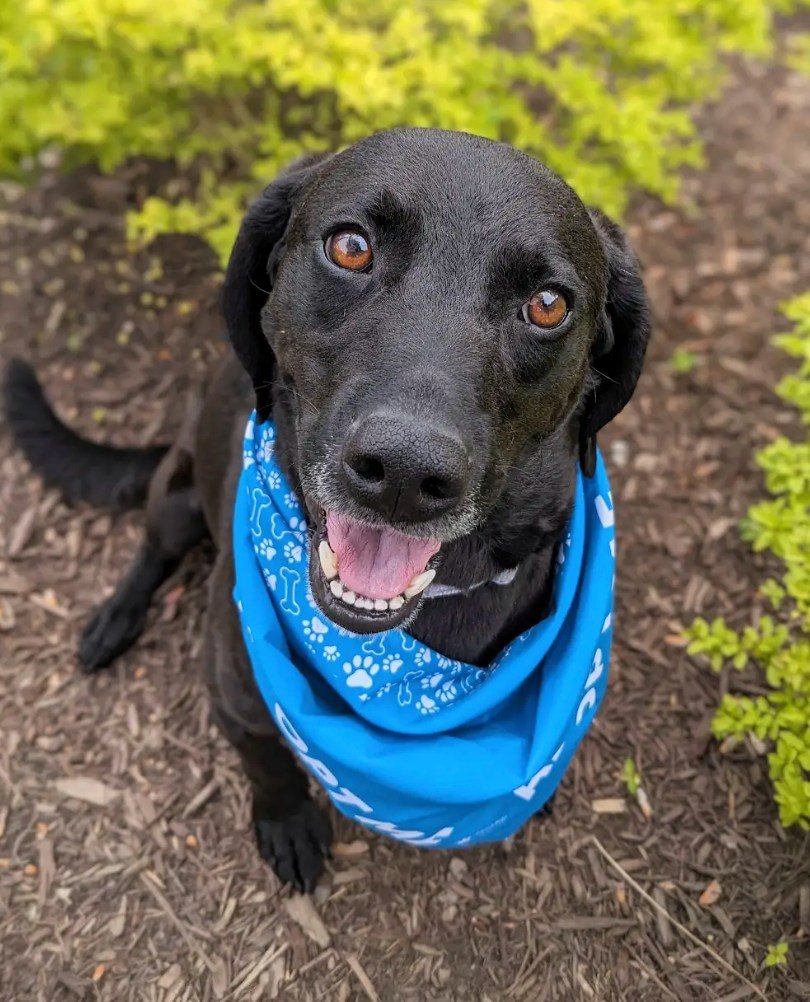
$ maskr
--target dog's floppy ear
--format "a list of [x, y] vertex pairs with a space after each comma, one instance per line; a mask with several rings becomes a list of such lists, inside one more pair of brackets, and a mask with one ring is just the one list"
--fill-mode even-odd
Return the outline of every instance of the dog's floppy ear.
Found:
[[638, 262], [621, 228], [598, 211], [590, 209], [590, 215], [599, 236], [606, 257], [608, 270], [608, 288], [606, 301], [593, 348], [591, 362], [595, 385], [588, 391], [580, 421], [583, 454], [593, 451], [593, 440], [597, 432], [618, 414], [631, 398], [640, 375], [650, 331], [649, 305]]
[[271, 387], [275, 373], [275, 356], [261, 329], [260, 314], [271, 290], [274, 273], [280, 259], [286, 229], [296, 200], [328, 154], [316, 154], [298, 159], [267, 187], [250, 207], [241, 225], [227, 267], [222, 296], [222, 306], [230, 341], [240, 361], [250, 377], [256, 393], [256, 407], [259, 420], [266, 418], [270, 412]]

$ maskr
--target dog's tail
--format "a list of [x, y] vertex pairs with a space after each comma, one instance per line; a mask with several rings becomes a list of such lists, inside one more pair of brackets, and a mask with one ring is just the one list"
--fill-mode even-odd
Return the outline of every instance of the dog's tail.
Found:
[[144, 503], [151, 476], [167, 451], [167, 446], [136, 448], [119, 448], [93, 442], [79, 436], [58, 418], [49, 404], [33, 369], [27, 362], [15, 357], [7, 366], [2, 391], [2, 404], [13, 439], [46, 485], [58, 489], [68, 501], [86, 501], [96, 506], [134, 507]]

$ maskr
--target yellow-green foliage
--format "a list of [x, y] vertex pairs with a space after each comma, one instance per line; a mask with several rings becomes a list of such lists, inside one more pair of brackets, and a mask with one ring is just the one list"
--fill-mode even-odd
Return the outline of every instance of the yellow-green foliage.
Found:
[[[751, 508], [741, 528], [756, 550], [771, 550], [785, 563], [782, 581], [769, 580], [761, 587], [764, 594], [781, 613], [781, 622], [764, 615], [755, 626], [736, 633], [720, 619], [710, 624], [700, 619], [689, 628], [690, 652], [706, 655], [716, 670], [727, 661], [741, 669], [752, 659], [763, 667], [770, 692], [757, 698], [726, 695], [713, 722], [716, 736], [753, 734], [770, 745], [769, 767], [782, 824], [810, 828], [810, 439], [797, 443], [781, 437], [759, 452], [758, 463], [763, 469], [771, 498]], [[782, 380], [776, 392], [798, 407], [806, 424], [810, 424], [810, 293], [789, 303], [784, 311], [795, 324], [794, 330], [775, 339], [784, 350], [801, 361], [797, 372]]]
[[356, 0], [6, 0], [0, 6], [0, 173], [20, 173], [40, 150], [56, 146], [70, 163], [94, 159], [108, 170], [133, 153], [203, 163], [207, 168], [198, 198], [175, 207], [154, 199], [131, 222], [131, 233], [146, 236], [168, 228], [205, 234], [223, 255], [228, 251], [244, 196], [300, 151], [337, 148], [381, 128], [406, 125], [460, 129], [507, 140], [539, 156], [568, 179], [588, 201], [612, 213], [620, 212], [629, 190], [639, 186], [668, 198], [675, 194], [677, 168], [699, 163], [700, 152], [689, 108], [717, 91], [725, 52], [767, 53], [774, 10], [790, 10], [806, 0]]

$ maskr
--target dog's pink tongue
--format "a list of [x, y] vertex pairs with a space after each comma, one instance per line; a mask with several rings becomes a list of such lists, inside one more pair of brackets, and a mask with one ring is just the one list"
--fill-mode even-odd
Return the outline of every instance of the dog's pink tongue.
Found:
[[339, 575], [343, 583], [358, 594], [369, 598], [390, 599], [403, 592], [409, 585], [414, 576], [424, 571], [429, 560], [439, 550], [441, 543], [435, 539], [420, 539], [404, 535], [392, 529], [373, 527], [333, 512], [327, 512], [327, 528], [328, 542], [337, 557]]

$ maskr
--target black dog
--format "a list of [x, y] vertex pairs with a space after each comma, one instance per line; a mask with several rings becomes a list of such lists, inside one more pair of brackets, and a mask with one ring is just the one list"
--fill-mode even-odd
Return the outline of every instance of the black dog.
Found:
[[[337, 155], [303, 158], [267, 187], [245, 217], [229, 263], [224, 290], [225, 322], [238, 359], [226, 363], [171, 450], [118, 451], [84, 442], [56, 420], [27, 365], [12, 363], [7, 382], [7, 414], [16, 439], [47, 482], [94, 502], [148, 502], [146, 541], [118, 591], [98, 610], [82, 636], [79, 659], [86, 670], [101, 668], [135, 641], [143, 626], [151, 595], [192, 545], [209, 531], [219, 548], [210, 584], [205, 663], [214, 717], [240, 754], [253, 791], [253, 817], [260, 851], [282, 879], [306, 890], [314, 885], [330, 841], [330, 823], [309, 796], [307, 778], [281, 742], [255, 685], [232, 599], [231, 518], [245, 423], [252, 406], [276, 421], [280, 465], [310, 514], [310, 577], [314, 596], [327, 617], [358, 633], [405, 625], [415, 637], [447, 656], [485, 665], [503, 645], [548, 612], [556, 550], [571, 510], [577, 462], [593, 464], [595, 434], [627, 404], [639, 376], [649, 332], [648, 306], [638, 266], [618, 227], [585, 206], [558, 176], [508, 146], [453, 132], [406, 130], [378, 134]], [[434, 579], [453, 592], [432, 598], [426, 588]]]

